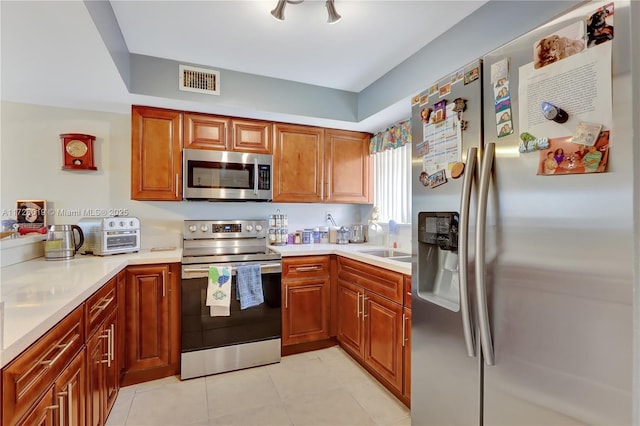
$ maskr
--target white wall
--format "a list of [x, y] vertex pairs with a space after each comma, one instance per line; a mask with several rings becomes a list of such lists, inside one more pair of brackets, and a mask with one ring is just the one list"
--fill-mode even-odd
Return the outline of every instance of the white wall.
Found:
[[[277, 210], [288, 215], [290, 230], [324, 225], [324, 211], [331, 211], [338, 225], [361, 223], [361, 205], [233, 202], [146, 202], [130, 200], [131, 119], [129, 114], [119, 114], [2, 102], [0, 112], [1, 123], [0, 142], [0, 204], [3, 219], [16, 218], [8, 215], [15, 207], [17, 199], [46, 199], [49, 207], [57, 211], [49, 223], [62, 224], [76, 224], [81, 217], [66, 214], [60, 210], [107, 209], [127, 209], [130, 215], [140, 217], [142, 224], [142, 248], [171, 245], [180, 246], [182, 242], [182, 222], [186, 219], [247, 219], [266, 218]], [[98, 172], [61, 170], [62, 158], [62, 147], [59, 137], [60, 133], [84, 133], [96, 136], [95, 147], [95, 161]]]

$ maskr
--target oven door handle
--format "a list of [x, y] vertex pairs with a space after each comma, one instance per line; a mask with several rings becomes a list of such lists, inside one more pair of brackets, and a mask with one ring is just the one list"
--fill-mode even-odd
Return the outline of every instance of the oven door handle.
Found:
[[259, 180], [259, 169], [258, 160], [256, 157], [254, 160], [254, 195], [258, 196], [259, 192], [258, 190]]
[[[281, 272], [282, 268], [281, 263], [274, 263], [270, 264], [260, 264], [261, 272], [266, 273], [274, 273]], [[191, 268], [187, 267], [183, 267], [182, 272], [185, 273], [209, 273], [209, 267], [197, 267]], [[227, 266], [231, 274], [232, 275], [236, 275], [236, 267], [231, 266]], [[226, 266], [224, 265], [218, 265], [221, 266]]]

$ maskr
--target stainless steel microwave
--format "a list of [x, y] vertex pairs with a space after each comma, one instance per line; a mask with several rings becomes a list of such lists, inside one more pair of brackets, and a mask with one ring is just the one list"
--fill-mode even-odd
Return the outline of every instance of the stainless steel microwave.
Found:
[[270, 201], [272, 197], [272, 155], [223, 151], [188, 149], [183, 149], [183, 198], [187, 200], [261, 201]]

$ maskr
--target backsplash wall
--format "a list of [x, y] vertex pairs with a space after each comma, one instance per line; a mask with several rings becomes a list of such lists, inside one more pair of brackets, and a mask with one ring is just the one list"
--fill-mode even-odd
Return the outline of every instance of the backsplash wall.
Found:
[[[361, 217], [361, 211], [367, 211], [366, 206], [339, 204], [321, 204], [187, 201], [179, 202], [146, 202], [130, 200], [131, 135], [131, 119], [129, 114], [119, 114], [2, 102], [1, 106], [0, 185], [0, 205], [3, 220], [15, 218], [13, 212], [17, 199], [43, 199], [48, 201], [48, 208], [54, 212], [50, 219], [50, 224], [75, 224], [81, 219], [83, 210], [124, 210], [142, 220], [141, 243], [143, 249], [160, 246], [180, 246], [182, 242], [182, 222], [187, 219], [247, 219], [266, 218], [279, 209], [281, 214], [287, 214], [291, 230], [325, 225], [324, 218], [326, 211], [331, 211], [338, 225], [364, 224], [369, 217]], [[96, 136], [94, 146], [97, 171], [61, 171], [62, 147], [59, 137], [60, 133], [84, 133]]]

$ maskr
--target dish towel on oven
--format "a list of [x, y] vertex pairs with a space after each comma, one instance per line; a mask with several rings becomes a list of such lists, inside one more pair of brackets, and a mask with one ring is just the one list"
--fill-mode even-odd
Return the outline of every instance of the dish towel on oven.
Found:
[[264, 297], [261, 278], [261, 268], [259, 264], [253, 264], [255, 265], [237, 266], [236, 268], [237, 280], [237, 286], [238, 298], [240, 302], [240, 308], [244, 309], [262, 304], [264, 301]]
[[206, 305], [210, 307], [210, 316], [230, 316], [231, 284], [231, 273], [229, 267], [221, 267], [211, 266], [209, 269], [207, 290]]

